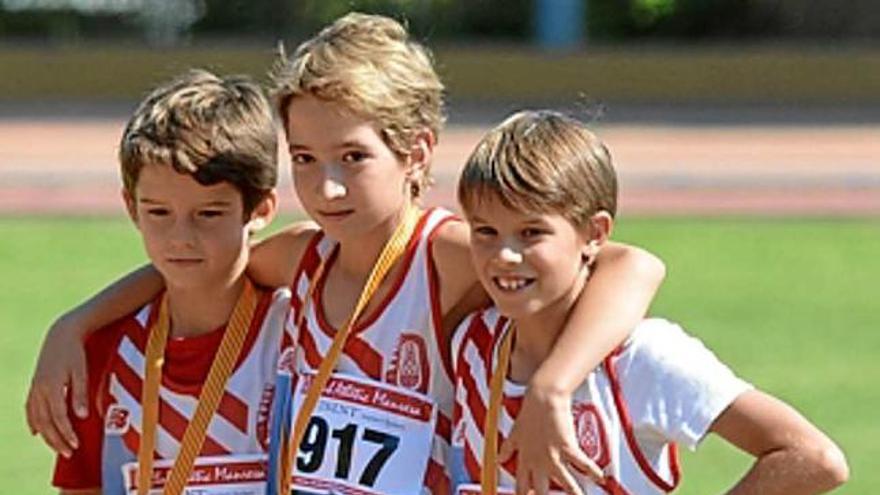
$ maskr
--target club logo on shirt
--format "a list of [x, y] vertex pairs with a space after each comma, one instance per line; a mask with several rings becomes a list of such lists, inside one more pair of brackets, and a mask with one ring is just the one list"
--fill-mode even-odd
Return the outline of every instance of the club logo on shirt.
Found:
[[400, 336], [387, 376], [387, 381], [408, 389], [418, 391], [422, 393], [427, 393], [430, 371], [427, 356], [427, 347], [423, 338], [417, 334], [405, 333]]
[[277, 373], [293, 376], [295, 373], [295, 351], [294, 347], [286, 347], [281, 354], [278, 361], [277, 368]]
[[595, 462], [602, 468], [608, 465], [610, 458], [607, 446], [607, 440], [602, 420], [596, 407], [590, 403], [577, 403], [573, 405], [573, 412], [576, 432], [580, 448]]
[[130, 426], [130, 411], [126, 408], [118, 404], [112, 404], [108, 409], [105, 418], [105, 435], [121, 435], [127, 432]]

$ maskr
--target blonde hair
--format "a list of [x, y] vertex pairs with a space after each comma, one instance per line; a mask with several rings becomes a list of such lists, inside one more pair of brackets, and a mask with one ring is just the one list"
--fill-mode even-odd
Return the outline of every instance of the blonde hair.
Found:
[[241, 193], [246, 216], [277, 184], [277, 133], [270, 104], [258, 85], [243, 77], [220, 77], [203, 70], [191, 70], [154, 90], [143, 100], [129, 120], [120, 142], [119, 157], [124, 187], [134, 198], [140, 172], [147, 163], [169, 166], [179, 173], [189, 174], [203, 186], [226, 181], [236, 187]]
[[[292, 97], [308, 95], [340, 104], [353, 113], [372, 122], [389, 148], [400, 157], [409, 156], [417, 132], [429, 131], [435, 141], [445, 119], [443, 105], [444, 88], [433, 66], [430, 53], [424, 46], [410, 39], [406, 28], [396, 21], [385, 16], [350, 13], [338, 19], [315, 36], [301, 44], [288, 61], [282, 49], [273, 74], [276, 109], [287, 127], [287, 108]], [[418, 197], [430, 183], [428, 169], [424, 175], [410, 185], [413, 197]]]
[[607, 211], [612, 217], [616, 214], [617, 200], [617, 181], [610, 154], [603, 142], [580, 121], [553, 111], [522, 111], [511, 116], [484, 136], [470, 156], [461, 174], [458, 186], [458, 199], [466, 213], [472, 211], [479, 201], [496, 197], [507, 207], [521, 212], [552, 213], [560, 214], [575, 225], [585, 225], [591, 216], [600, 211]]

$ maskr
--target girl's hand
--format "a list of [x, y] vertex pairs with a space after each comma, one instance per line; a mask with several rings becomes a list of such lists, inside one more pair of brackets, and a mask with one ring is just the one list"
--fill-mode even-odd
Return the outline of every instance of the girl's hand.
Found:
[[499, 450], [499, 462], [504, 462], [517, 451], [516, 493], [526, 495], [532, 490], [539, 495], [546, 495], [549, 491], [551, 481], [556, 482], [567, 494], [584, 495], [574, 476], [573, 469], [599, 483], [605, 478], [601, 470], [580, 448], [574, 429], [570, 394], [559, 390], [553, 390], [532, 383], [528, 389], [510, 435]]
[[84, 418], [88, 415], [87, 398], [87, 374], [83, 338], [88, 330], [76, 324], [75, 318], [66, 315], [54, 323], [47, 334], [39, 355], [26, 402], [26, 414], [28, 426], [32, 435], [39, 434], [54, 451], [68, 458], [78, 446], [78, 440], [68, 416], [68, 395], [72, 407], [78, 417]]

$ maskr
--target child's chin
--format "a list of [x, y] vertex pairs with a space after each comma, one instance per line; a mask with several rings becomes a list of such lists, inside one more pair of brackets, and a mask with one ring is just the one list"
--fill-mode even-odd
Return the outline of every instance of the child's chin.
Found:
[[512, 319], [519, 319], [528, 317], [538, 311], [532, 306], [535, 306], [526, 301], [518, 301], [516, 302], [506, 302], [496, 303], [496, 306], [501, 314]]

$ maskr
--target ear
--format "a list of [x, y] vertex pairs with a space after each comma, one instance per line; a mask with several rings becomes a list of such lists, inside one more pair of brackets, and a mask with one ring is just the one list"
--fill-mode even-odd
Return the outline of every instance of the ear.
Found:
[[614, 221], [611, 215], [606, 211], [602, 210], [594, 214], [588, 221], [584, 232], [586, 241], [583, 250], [582, 257], [588, 265], [594, 261], [600, 249], [609, 238], [613, 229], [613, 225]]
[[407, 176], [410, 182], [419, 181], [428, 172], [433, 156], [433, 151], [436, 141], [434, 134], [429, 129], [425, 129], [416, 133], [413, 140], [407, 165]]
[[123, 188], [121, 192], [126, 208], [128, 214], [130, 218], [137, 228], [139, 228], [138, 218], [136, 204], [136, 198], [127, 190]]
[[277, 212], [278, 202], [277, 192], [273, 189], [255, 206], [251, 213], [247, 226], [248, 230], [252, 233], [256, 232], [264, 228], [270, 224], [274, 218]]

